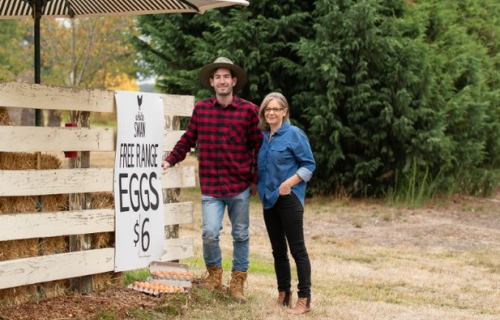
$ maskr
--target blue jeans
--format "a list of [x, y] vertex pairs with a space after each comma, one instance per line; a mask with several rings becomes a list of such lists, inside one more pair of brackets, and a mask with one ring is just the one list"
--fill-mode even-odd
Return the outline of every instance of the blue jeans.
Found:
[[202, 213], [203, 225], [202, 229], [203, 249], [203, 254], [206, 266], [211, 267], [222, 267], [222, 257], [219, 242], [220, 231], [223, 229], [222, 223], [226, 206], [228, 209], [228, 215], [232, 226], [233, 250], [233, 262], [232, 271], [247, 272], [249, 263], [248, 261], [249, 253], [249, 211], [250, 189], [250, 188], [235, 196], [218, 198], [207, 196], [202, 196]]

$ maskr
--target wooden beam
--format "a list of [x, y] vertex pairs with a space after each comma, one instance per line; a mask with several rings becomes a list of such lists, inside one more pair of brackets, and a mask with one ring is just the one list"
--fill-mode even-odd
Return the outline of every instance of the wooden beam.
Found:
[[[38, 84], [33, 84], [14, 82], [0, 84], [0, 106], [4, 107], [25, 108], [34, 108], [46, 110], [68, 110], [98, 112], [115, 112], [114, 91], [95, 89], [87, 89], [50, 86]], [[173, 95], [161, 94], [163, 99], [165, 114], [169, 116], [183, 116], [187, 117], [191, 116], [195, 102], [194, 96], [182, 95]]]
[[3, 181], [0, 185], [0, 196], [27, 196], [38, 195], [61, 194], [88, 192], [111, 192], [113, 188], [113, 169], [107, 168], [90, 168], [88, 169], [68, 169], [46, 170], [20, 170], [0, 171], [0, 181]]
[[169, 152], [173, 150], [177, 142], [178, 142], [185, 131], [183, 130], [175, 130], [171, 131], [164, 131], [164, 135], [163, 146], [164, 144], [163, 152]]
[[[0, 145], [0, 152], [21, 152], [52, 151], [115, 151], [115, 130], [110, 128], [70, 128], [48, 127], [8, 126], [0, 126], [0, 141], [3, 141]], [[175, 130], [173, 131], [165, 131], [163, 145], [164, 143], [164, 152], [173, 150], [176, 144], [185, 131], [183, 130]]]
[[192, 202], [179, 202], [177, 203], [172, 203], [164, 204], [164, 208], [165, 226], [169, 225], [186, 224], [193, 222], [193, 215], [194, 207]]
[[115, 133], [113, 129], [105, 128], [68, 128], [48, 127], [0, 126], [0, 152], [20, 152], [51, 151], [115, 151]]
[[[11, 260], [0, 262], [0, 290], [3, 289], [45, 282], [78, 277], [113, 271], [114, 269], [114, 248], [105, 248], [103, 249], [89, 250], [60, 254], [21, 259]], [[178, 239], [169, 239], [164, 242], [164, 254], [161, 261], [170, 261], [191, 258], [193, 255], [193, 240], [189, 238], [180, 238]]]
[[78, 277], [107, 272], [114, 270], [114, 248], [104, 248], [106, 249], [90, 250], [45, 256], [5, 261], [0, 262], [0, 289], [14, 287], [51, 281]]
[[54, 237], [59, 236], [96, 233], [114, 231], [114, 219], [115, 213], [113, 209], [97, 209], [93, 210], [83, 210], [43, 213], [36, 213], [6, 214], [0, 215], [0, 241], [20, 240], [21, 239]]
[[164, 105], [164, 112], [166, 116], [183, 116], [190, 117], [194, 108], [195, 100], [194, 96], [180, 95], [172, 95], [162, 94], [163, 101]]
[[87, 111], [94, 112], [115, 112], [114, 91], [101, 90], [97, 89], [88, 89], [59, 87], [37, 84], [33, 84], [14, 82], [0, 84], [0, 106], [5, 107], [32, 108], [42, 109]]
[[[112, 192], [114, 185], [113, 168], [90, 168], [86, 169], [31, 170], [0, 170], [0, 196], [24, 196], [77, 193], [98, 192]], [[196, 185], [195, 172], [195, 167], [176, 167], [163, 171], [162, 176], [162, 188], [179, 188], [192, 187]]]
[[[165, 113], [164, 120], [164, 131], [166, 132], [178, 130], [180, 129], [180, 118], [177, 116], [171, 116]], [[179, 202], [180, 190], [179, 188], [174, 189], [164, 190], [163, 195], [163, 203], [175, 203]], [[164, 228], [165, 232], [165, 239], [179, 238], [179, 225], [169, 225]], [[171, 153], [164, 150], [163, 159]]]
[[[0, 215], [0, 241], [7, 241], [36, 238], [42, 238], [82, 234], [88, 234], [115, 231], [115, 209], [94, 209], [92, 210], [82, 210], [55, 212], [37, 213], [27, 213], [5, 214]], [[165, 204], [164, 209], [165, 225], [185, 224], [193, 222], [193, 203], [189, 202]]]
[[164, 243], [164, 253], [161, 258], [161, 261], [171, 261], [190, 258], [194, 256], [193, 241], [191, 238], [172, 238], [170, 239], [166, 239]]

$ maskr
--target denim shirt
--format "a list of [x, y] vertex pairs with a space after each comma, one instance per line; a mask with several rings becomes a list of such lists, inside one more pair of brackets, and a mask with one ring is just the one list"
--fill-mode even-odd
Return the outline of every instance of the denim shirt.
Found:
[[273, 207], [277, 201], [279, 196], [279, 188], [282, 183], [295, 174], [297, 174], [302, 180], [299, 184], [295, 185], [291, 190], [297, 197], [304, 207], [304, 201], [306, 188], [306, 184], [311, 178], [316, 165], [307, 137], [303, 131], [297, 127], [293, 126], [287, 121], [274, 134], [271, 140], [269, 140], [269, 131], [264, 132], [263, 142], [258, 155], [258, 190], [264, 209], [268, 209]]

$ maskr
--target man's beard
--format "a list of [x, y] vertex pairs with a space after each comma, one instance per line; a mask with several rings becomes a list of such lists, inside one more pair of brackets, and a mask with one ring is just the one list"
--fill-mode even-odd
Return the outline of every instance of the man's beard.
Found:
[[226, 88], [228, 89], [227, 91], [215, 90], [216, 94], [220, 96], [227, 96], [231, 95], [233, 91], [232, 88]]

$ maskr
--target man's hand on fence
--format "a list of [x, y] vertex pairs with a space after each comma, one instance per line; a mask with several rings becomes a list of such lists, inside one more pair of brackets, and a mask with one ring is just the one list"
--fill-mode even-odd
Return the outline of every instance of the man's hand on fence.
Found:
[[[162, 166], [162, 167], [164, 170], [172, 167], [169, 162], [165, 161], [163, 161]], [[179, 167], [179, 164], [175, 164], [174, 167]]]
[[162, 166], [162, 167], [164, 170], [170, 168], [171, 166], [169, 162], [165, 161], [163, 161]]

